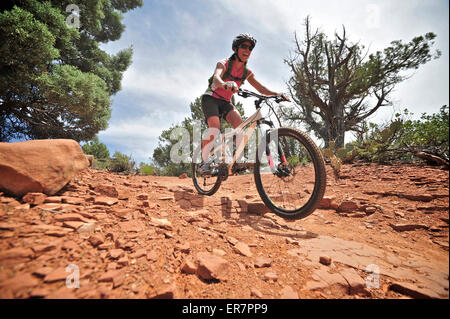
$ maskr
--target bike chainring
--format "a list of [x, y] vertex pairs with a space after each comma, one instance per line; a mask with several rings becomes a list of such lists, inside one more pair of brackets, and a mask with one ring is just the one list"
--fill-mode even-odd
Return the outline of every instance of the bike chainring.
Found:
[[226, 163], [222, 163], [218, 165], [218, 175], [221, 176], [221, 177], [223, 181], [227, 180], [228, 176], [229, 176], [228, 171], [228, 165]]

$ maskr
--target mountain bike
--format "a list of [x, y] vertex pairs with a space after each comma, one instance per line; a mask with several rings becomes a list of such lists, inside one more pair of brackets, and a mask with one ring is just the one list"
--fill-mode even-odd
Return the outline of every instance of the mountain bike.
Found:
[[[270, 117], [273, 113], [277, 118], [281, 126], [281, 122], [275, 112], [272, 102], [279, 103], [285, 100], [283, 96], [266, 96], [239, 88], [238, 95], [244, 98], [252, 97], [256, 98], [255, 102], [256, 112], [233, 130], [224, 134], [219, 134], [218, 141], [210, 152], [209, 162], [212, 169], [210, 173], [202, 175], [198, 172], [201, 155], [201, 145], [195, 148], [192, 165], [192, 177], [195, 188], [199, 194], [210, 196], [217, 192], [222, 182], [226, 180], [231, 175], [235, 175], [245, 170], [253, 168], [254, 179], [258, 193], [266, 206], [274, 213], [286, 219], [299, 219], [304, 218], [314, 212], [323, 197], [326, 186], [326, 171], [323, 157], [319, 149], [309, 136], [297, 129], [290, 127], [280, 127], [276, 128]], [[250, 158], [244, 163], [238, 163], [238, 160], [254, 135], [252, 147], [247, 148], [250, 155], [250, 148], [256, 152], [254, 162]], [[238, 145], [232, 145], [237, 148], [231, 159], [229, 147], [230, 141], [241, 133], [243, 142]], [[264, 105], [270, 108], [268, 115], [263, 117], [261, 110]]]

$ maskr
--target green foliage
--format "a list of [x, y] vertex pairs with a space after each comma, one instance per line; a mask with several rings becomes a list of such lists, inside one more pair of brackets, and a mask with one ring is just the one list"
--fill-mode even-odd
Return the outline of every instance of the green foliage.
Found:
[[82, 146], [82, 149], [85, 154], [89, 154], [94, 156], [96, 160], [97, 159], [108, 159], [110, 155], [109, 151], [104, 143], [100, 143], [99, 140], [98, 136], [95, 136], [93, 139]]
[[75, 3], [79, 7], [80, 29], [67, 26], [66, 20], [70, 13], [66, 13], [66, 7], [73, 1], [3, 0], [0, 5], [0, 104], [0, 141], [7, 141], [16, 138], [44, 139], [49, 138], [70, 138], [80, 141], [90, 140], [101, 130], [106, 129], [110, 115], [110, 96], [118, 92], [123, 73], [131, 63], [132, 48], [125, 49], [111, 56], [99, 48], [99, 44], [119, 39], [124, 29], [122, 13], [142, 5], [142, 0], [80, 0]]
[[131, 156], [126, 155], [116, 151], [113, 156], [113, 157], [108, 160], [107, 163], [107, 170], [110, 172], [115, 172], [119, 173], [132, 174], [135, 166], [135, 162], [132, 160]]
[[358, 153], [357, 158], [364, 161], [382, 163], [389, 163], [396, 161], [412, 162], [418, 159], [414, 156], [421, 151], [438, 157], [448, 162], [449, 160], [449, 119], [448, 106], [444, 105], [441, 108], [439, 113], [428, 115], [424, 113], [419, 120], [411, 120], [407, 118], [412, 114], [406, 108], [403, 114], [397, 113], [392, 121], [386, 125], [382, 126], [377, 124], [369, 123], [366, 127], [365, 135], [355, 142], [352, 145]]
[[417, 152], [422, 151], [442, 158], [448, 161], [449, 159], [449, 109], [447, 105], [441, 106], [440, 113], [429, 115], [425, 113], [422, 114], [420, 120], [413, 121], [409, 120], [404, 121], [402, 128], [402, 134], [398, 143], [409, 150], [411, 152]]
[[287, 160], [289, 164], [293, 167], [295, 167], [300, 165], [304, 166], [311, 162], [310, 161], [308, 157], [304, 156], [301, 155], [303, 154], [299, 154], [297, 155], [293, 155], [288, 157]]
[[287, 162], [293, 167], [295, 167], [299, 165], [300, 161], [298, 156], [294, 155], [287, 157]]
[[401, 157], [406, 160], [405, 156], [409, 156], [410, 161], [411, 156], [398, 151], [398, 142], [403, 124], [400, 120], [396, 119], [384, 126], [372, 123], [369, 123], [369, 128], [365, 139], [354, 144], [355, 148], [358, 152], [358, 158], [364, 161], [382, 163], [388, 163]]
[[145, 175], [143, 176], [154, 175], [156, 172], [154, 166], [142, 162], [139, 164], [138, 173], [140, 175]]

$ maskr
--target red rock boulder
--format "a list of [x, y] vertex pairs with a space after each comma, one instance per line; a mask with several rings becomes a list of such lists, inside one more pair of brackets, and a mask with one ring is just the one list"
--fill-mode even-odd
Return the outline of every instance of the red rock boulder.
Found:
[[22, 142], [10, 143], [0, 143], [0, 190], [15, 196], [21, 196], [33, 192], [44, 193], [48, 195], [53, 195], [63, 188], [74, 176], [89, 166], [89, 161], [83, 153], [80, 146], [76, 141], [68, 139], [56, 139], [52, 140], [34, 140]]

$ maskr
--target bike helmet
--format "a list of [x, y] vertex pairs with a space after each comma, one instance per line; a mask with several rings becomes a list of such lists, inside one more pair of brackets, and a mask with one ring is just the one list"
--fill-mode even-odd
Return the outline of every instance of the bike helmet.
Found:
[[255, 46], [257, 41], [251, 35], [247, 33], [243, 33], [245, 34], [240, 34], [234, 38], [232, 45], [232, 50], [235, 51], [241, 43], [245, 42], [247, 41], [251, 43], [251, 48], [252, 50]]

